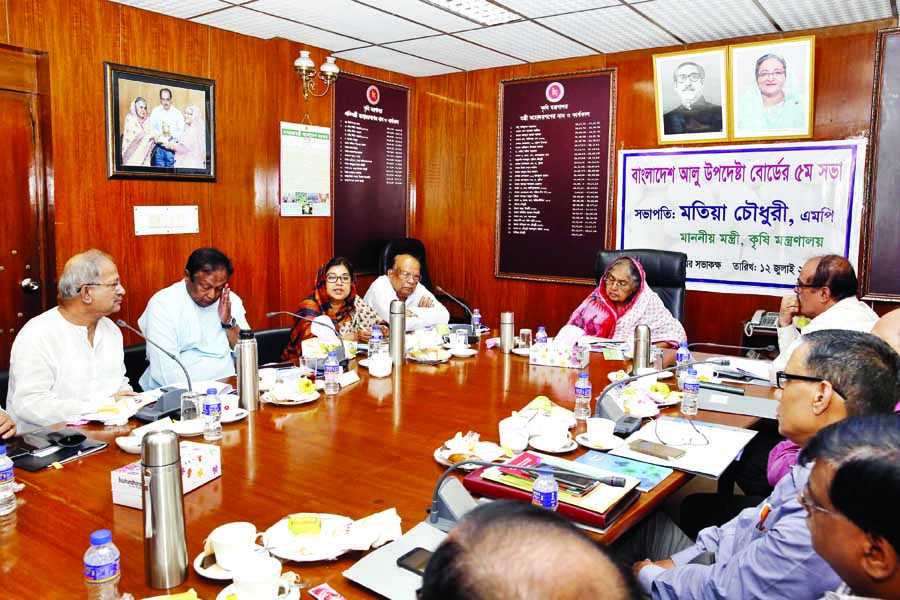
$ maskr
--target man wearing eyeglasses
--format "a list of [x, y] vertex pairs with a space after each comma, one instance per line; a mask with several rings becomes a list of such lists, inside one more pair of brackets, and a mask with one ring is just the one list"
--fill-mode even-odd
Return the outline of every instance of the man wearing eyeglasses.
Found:
[[406, 305], [406, 330], [411, 331], [429, 326], [449, 323], [449, 312], [435, 297], [432, 293], [419, 283], [421, 278], [420, 263], [414, 256], [403, 254], [395, 257], [392, 267], [383, 275], [376, 279], [367, 291], [364, 301], [373, 307], [380, 318], [386, 321], [390, 320], [390, 305], [393, 300], [403, 301]]
[[794, 291], [782, 298], [777, 329], [780, 354], [773, 362], [773, 370], [783, 369], [793, 352], [799, 345], [804, 334], [825, 329], [843, 329], [870, 332], [879, 316], [867, 305], [857, 299], [858, 281], [852, 266], [846, 258], [836, 255], [827, 255], [808, 259], [800, 269]]
[[679, 106], [663, 115], [663, 130], [666, 135], [707, 133], [722, 132], [722, 106], [706, 101], [704, 94], [705, 72], [702, 66], [693, 62], [686, 62], [679, 65], [673, 74], [674, 88], [681, 101]]
[[[138, 322], [144, 335], [178, 357], [190, 374], [192, 380], [211, 380], [235, 375], [232, 350], [237, 340], [239, 329], [250, 329], [242, 301], [229, 287], [228, 282], [234, 271], [233, 265], [228, 257], [217, 248], [201, 248], [194, 251], [188, 259], [182, 279], [153, 295]], [[146, 390], [185, 382], [183, 371], [174, 361], [152, 345], [147, 344], [147, 357], [150, 364], [140, 380], [141, 387]]]
[[125, 374], [122, 333], [107, 316], [120, 310], [125, 293], [116, 266], [109, 255], [93, 249], [74, 256], [66, 263], [58, 285], [58, 305], [27, 322], [16, 337], [12, 346], [7, 407], [9, 415], [19, 433], [25, 433], [72, 416], [97, 411], [101, 406], [110, 405], [119, 397], [133, 394]]
[[[804, 465], [795, 465], [778, 483], [770, 496], [760, 505], [746, 509], [722, 526], [703, 529], [694, 544], [664, 515], [660, 515], [637, 530], [621, 550], [626, 561], [642, 550], [650, 559], [635, 563], [633, 568], [642, 588], [655, 599], [753, 599], [815, 600], [839, 584], [839, 578], [813, 550], [804, 511], [797, 498], [809, 479], [810, 469]], [[843, 330], [823, 330], [806, 335], [783, 371], [777, 374], [779, 407], [778, 412], [779, 432], [793, 442], [803, 447], [824, 427], [855, 415], [890, 414], [900, 395], [900, 357], [882, 340], [866, 333]], [[708, 557], [702, 565], [693, 563], [702, 556]]]

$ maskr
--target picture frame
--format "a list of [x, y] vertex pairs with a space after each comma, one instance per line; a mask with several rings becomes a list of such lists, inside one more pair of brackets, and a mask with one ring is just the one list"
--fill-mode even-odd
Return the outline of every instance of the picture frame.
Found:
[[183, 180], [216, 181], [215, 80], [104, 62], [108, 179]]
[[815, 40], [814, 35], [757, 43], [752, 43], [729, 46], [729, 61], [732, 105], [731, 109], [732, 121], [731, 126], [732, 140], [788, 139], [812, 137], [813, 131]]
[[660, 145], [723, 141], [728, 139], [729, 111], [727, 75], [727, 46], [653, 55], [655, 101], [658, 141]]

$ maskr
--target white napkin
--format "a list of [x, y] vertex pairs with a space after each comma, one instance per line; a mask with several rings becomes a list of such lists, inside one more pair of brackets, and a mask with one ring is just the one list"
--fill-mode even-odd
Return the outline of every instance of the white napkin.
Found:
[[341, 342], [335, 332], [333, 324], [330, 318], [325, 315], [320, 315], [314, 319], [311, 325], [311, 330], [314, 336], [323, 342], [328, 345], [336, 345]]
[[574, 325], [566, 325], [559, 331], [550, 344], [550, 348], [572, 349], [576, 343], [584, 334], [584, 330]]

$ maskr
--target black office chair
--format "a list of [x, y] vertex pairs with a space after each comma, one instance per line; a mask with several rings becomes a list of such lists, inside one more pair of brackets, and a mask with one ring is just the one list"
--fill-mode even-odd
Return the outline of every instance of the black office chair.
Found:
[[281, 356], [290, 339], [291, 328], [289, 327], [258, 330], [254, 332], [257, 341], [258, 365], [264, 365], [272, 363], [282, 363]]
[[4, 370], [0, 372], [0, 408], [5, 410], [6, 406], [8, 390], [9, 376], [9, 370]]
[[[460, 310], [459, 306], [446, 293], [436, 293], [428, 271], [425, 246], [421, 241], [415, 238], [401, 238], [388, 241], [382, 250], [378, 264], [379, 275], [385, 275], [393, 265], [395, 257], [402, 254], [408, 254], [414, 257], [419, 261], [421, 278], [419, 283], [435, 296], [441, 303], [450, 308]], [[453, 315], [451, 310], [450, 323], [459, 324], [466, 324], [471, 322], [471, 307], [467, 301], [458, 296], [454, 296], [466, 307], [467, 313], [463, 316]]]
[[602, 250], [598, 252], [595, 265], [595, 279], [598, 286], [608, 265], [617, 258], [623, 256], [629, 256], [637, 260], [643, 267], [649, 287], [658, 294], [663, 303], [676, 319], [683, 323], [686, 291], [686, 265], [687, 257], [685, 253], [669, 251], [648, 249], [626, 249], [624, 250]]
[[136, 392], [144, 392], [139, 383], [140, 378], [146, 370], [149, 365], [146, 355], [146, 343], [142, 342], [124, 347], [124, 360], [127, 377], [132, 388]]

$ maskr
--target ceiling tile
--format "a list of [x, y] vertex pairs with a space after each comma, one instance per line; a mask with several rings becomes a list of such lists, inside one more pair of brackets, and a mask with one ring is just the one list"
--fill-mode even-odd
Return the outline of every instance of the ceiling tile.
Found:
[[551, 1], [543, 0], [499, 0], [498, 4], [509, 10], [520, 13], [525, 16], [534, 18], [568, 13], [616, 5], [620, 4], [618, 0], [555, 0]]
[[395, 15], [401, 15], [407, 18], [443, 32], [453, 32], [480, 27], [479, 24], [422, 1], [423, 0], [391, 0], [387, 2], [376, 0], [358, 0], [362, 3]]
[[760, 3], [785, 32], [803, 29], [827, 27], [845, 24], [893, 17], [890, 0], [760, 0]]
[[676, 45], [679, 41], [627, 6], [620, 5], [607, 8], [539, 19], [538, 21], [563, 34], [576, 39], [604, 53], [609, 53], [637, 49]]
[[417, 77], [421, 77], [460, 72], [457, 69], [381, 47], [373, 46], [338, 53], [334, 54], [340, 59], [349, 60], [377, 68], [381, 68]]
[[[776, 32], [776, 29], [752, 0], [659, 0], [634, 5], [634, 8], [687, 43], [721, 40]], [[696, 15], [703, 15], [703, 19], [698, 19]]]
[[173, 2], [170, 0], [111, 0], [114, 2], [178, 18], [184, 19], [209, 12], [229, 7], [230, 4], [216, 0], [182, 0], [178, 2]]
[[393, 48], [418, 56], [453, 66], [465, 70], [474, 70], [515, 64], [519, 64], [523, 61], [493, 51], [454, 37], [443, 35], [401, 42], [386, 45]]
[[533, 22], [525, 21], [457, 33], [457, 36], [516, 57], [527, 62], [535, 62], [595, 54], [595, 50], [572, 41]]

